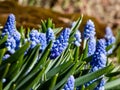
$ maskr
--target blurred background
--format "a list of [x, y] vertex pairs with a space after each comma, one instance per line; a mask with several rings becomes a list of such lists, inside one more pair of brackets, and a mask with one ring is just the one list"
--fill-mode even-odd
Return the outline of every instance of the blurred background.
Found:
[[[95, 22], [98, 36], [101, 36], [106, 26], [110, 26], [114, 31], [114, 34], [117, 28], [119, 28], [120, 24], [120, 0], [0, 0], [0, 24], [3, 25], [4, 25], [5, 21], [6, 20], [9, 13], [14, 13], [16, 17], [17, 23], [17, 27], [20, 27], [21, 25], [25, 27], [35, 28], [39, 28], [39, 25], [42, 19], [52, 18], [54, 23], [59, 27], [60, 26], [65, 27], [67, 26], [75, 20], [82, 14], [84, 14], [84, 16], [82, 24], [85, 25], [85, 24], [88, 19], [92, 19]], [[81, 27], [81, 30], [83, 30], [83, 27]]]

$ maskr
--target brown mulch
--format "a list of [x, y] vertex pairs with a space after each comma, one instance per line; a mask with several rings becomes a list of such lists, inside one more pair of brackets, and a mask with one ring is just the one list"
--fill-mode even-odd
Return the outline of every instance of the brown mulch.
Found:
[[[53, 10], [45, 9], [40, 7], [24, 6], [19, 5], [15, 2], [10, 1], [6, 1], [4, 2], [0, 2], [0, 24], [4, 26], [5, 23], [8, 15], [11, 13], [15, 14], [16, 18], [16, 22], [17, 28], [21, 27], [22, 25], [24, 28], [28, 28], [28, 27], [32, 29], [33, 28], [39, 29], [40, 27], [41, 19], [44, 20], [49, 19], [47, 18], [52, 18], [54, 23], [55, 23], [56, 27], [66, 27], [71, 26], [69, 25], [73, 22], [72, 21], [76, 20], [80, 17], [80, 13], [68, 14], [62, 14], [57, 12], [51, 11]], [[82, 31], [83, 31], [85, 25], [87, 20], [90, 19], [94, 21], [96, 28], [97, 37], [100, 38], [104, 36], [104, 32], [105, 30], [106, 24], [102, 22], [102, 23], [97, 19], [91, 16], [85, 15], [84, 15], [81, 25], [79, 29]]]

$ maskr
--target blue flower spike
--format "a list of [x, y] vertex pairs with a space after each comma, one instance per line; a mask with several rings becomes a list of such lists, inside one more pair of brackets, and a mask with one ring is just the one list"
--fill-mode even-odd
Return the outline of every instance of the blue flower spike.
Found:
[[68, 80], [63, 89], [61, 90], [74, 90], [74, 86], [75, 80], [73, 75], [71, 75], [68, 79]]
[[[105, 36], [106, 42], [106, 46], [108, 46], [115, 43], [116, 40], [110, 27], [106, 27], [106, 32], [104, 38]], [[113, 52], [114, 46], [114, 44], [111, 49], [107, 51], [107, 55], [111, 54]]]
[[[88, 40], [91, 39], [89, 40], [93, 39], [94, 38], [96, 33], [95, 30], [95, 26], [93, 21], [92, 20], [88, 20], [85, 26], [83, 34], [84, 39], [83, 48], [84, 50], [85, 48], [87, 43], [87, 39]], [[90, 42], [91, 42], [92, 41], [90, 41]]]
[[76, 46], [80, 46], [81, 44], [80, 45], [81, 41], [82, 43], [81, 34], [79, 30], [77, 30], [74, 36], [75, 40], [74, 43]]
[[104, 68], [106, 65], [106, 58], [107, 60], [106, 55], [106, 51], [105, 47], [106, 49], [105, 43], [105, 39], [102, 39], [98, 40], [96, 47], [96, 50], [93, 56], [91, 63], [90, 63], [92, 67], [97, 67], [99, 69]]
[[94, 37], [96, 33], [95, 32], [95, 26], [92, 20], [88, 20], [86, 24], [84, 29], [84, 33], [83, 33], [84, 35], [84, 39], [88, 39], [87, 40], [92, 37]]
[[50, 28], [49, 27], [46, 33], [46, 37], [47, 43], [48, 45], [51, 40], [54, 42], [55, 38], [55, 36], [53, 30]]
[[[92, 61], [90, 62], [91, 66], [91, 71], [89, 72], [94, 72], [105, 67], [106, 67], [107, 58], [106, 55], [106, 51], [105, 47], [106, 49], [105, 43], [106, 45], [105, 39], [101, 39], [99, 40], [98, 41], [96, 47], [95, 53], [93, 55]], [[103, 89], [96, 89], [99, 88], [104, 88], [104, 85], [101, 83], [103, 82], [102, 80], [99, 84], [94, 90], [105, 90]], [[91, 81], [87, 83], [86, 82], [86, 86], [88, 86], [92, 83], [98, 79], [95, 79]], [[103, 79], [103, 76], [102, 77]], [[101, 78], [101, 77], [100, 76], [100, 78]]]
[[3, 34], [13, 35], [13, 32], [16, 31], [15, 22], [15, 16], [12, 14], [10, 14], [7, 19], [6, 23], [3, 29]]
[[32, 42], [30, 48], [33, 48], [38, 44], [42, 45], [40, 46], [40, 50], [43, 51], [45, 49], [46, 45], [46, 34], [44, 33], [40, 33], [36, 30], [32, 30], [29, 35], [29, 41], [31, 41]]
[[103, 78], [94, 90], [105, 90], [105, 88], [104, 87], [106, 82], [104, 78]]
[[4, 27], [2, 33], [3, 38], [5, 36], [3, 35], [8, 35], [8, 38], [5, 44], [8, 50], [12, 55], [15, 51], [16, 50], [19, 48], [20, 44], [21, 35], [20, 34], [16, 29], [15, 22], [15, 16], [12, 14], [11, 13], [8, 17], [7, 21]]
[[54, 59], [61, 55], [62, 52], [67, 48], [69, 39], [70, 33], [71, 32], [69, 28], [65, 28], [55, 42], [54, 42], [51, 50], [50, 59]]
[[96, 49], [96, 39], [97, 38], [93, 37], [89, 39], [88, 42], [88, 57], [94, 54], [94, 53]]

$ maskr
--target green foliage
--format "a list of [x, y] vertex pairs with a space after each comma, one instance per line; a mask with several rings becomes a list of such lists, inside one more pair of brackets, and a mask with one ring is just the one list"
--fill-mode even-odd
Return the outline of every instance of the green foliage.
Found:
[[[88, 45], [86, 40], [83, 44], [83, 49], [72, 44], [74, 36], [74, 35], [76, 31], [80, 25], [82, 21], [83, 16], [81, 16], [76, 22], [75, 26], [71, 28], [71, 32], [69, 40], [69, 44], [68, 46], [61, 55], [54, 60], [50, 60], [49, 55], [50, 57], [50, 51], [53, 43], [51, 40], [50, 42], [47, 46], [43, 52], [40, 52], [40, 44], [36, 45], [33, 49], [29, 49], [29, 47], [31, 43], [30, 42], [26, 42], [24, 41], [25, 37], [29, 37], [29, 28], [25, 35], [24, 27], [23, 29], [22, 26], [20, 30], [21, 36], [21, 47], [13, 54], [8, 58], [6, 60], [2, 60], [3, 56], [7, 53], [7, 49], [3, 46], [6, 40], [7, 40], [7, 36], [3, 37], [0, 38], [0, 90], [31, 90], [29, 89], [38, 90], [59, 90], [63, 88], [68, 79], [70, 75], [74, 75], [75, 79], [75, 88], [79, 86], [83, 86], [81, 90], [89, 90], [94, 88], [100, 81], [100, 79], [97, 80], [89, 86], [85, 88], [84, 85], [86, 83], [97, 78], [98, 78], [103, 75], [107, 75], [105, 77], [107, 78], [108, 82], [105, 87], [107, 89], [113, 88], [114, 87], [119, 86], [120, 79], [115, 78], [117, 79], [112, 80], [113, 77], [118, 76], [120, 75], [120, 71], [118, 69], [114, 70], [114, 66], [113, 64], [109, 64], [104, 68], [94, 72], [90, 73], [89, 72], [90, 68], [91, 68], [89, 64], [92, 59], [92, 56], [88, 57], [87, 58], [88, 49]], [[40, 31], [42, 32], [46, 32], [47, 28], [51, 27], [54, 31], [55, 35], [59, 34], [61, 32], [62, 28], [55, 28], [54, 24], [53, 24], [51, 19], [46, 20], [48, 21], [42, 21]], [[6, 83], [2, 82], [2, 81], [5, 77], [6, 79]], [[108, 50], [112, 47], [110, 46], [105, 49]], [[27, 54], [24, 53], [27, 52]]]

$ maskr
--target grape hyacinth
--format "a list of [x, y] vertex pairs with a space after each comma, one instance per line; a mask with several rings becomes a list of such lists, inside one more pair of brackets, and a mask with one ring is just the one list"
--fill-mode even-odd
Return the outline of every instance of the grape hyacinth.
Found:
[[9, 35], [13, 35], [13, 32], [16, 31], [15, 24], [15, 16], [12, 14], [11, 13], [8, 17], [7, 21], [3, 29], [2, 35], [8, 34]]
[[53, 30], [50, 28], [49, 27], [46, 33], [46, 36], [47, 44], [52, 40], [54, 43], [55, 37]]
[[84, 39], [88, 40], [89, 38], [94, 37], [96, 33], [95, 32], [95, 27], [94, 23], [90, 20], [88, 20], [84, 29], [84, 34], [83, 32], [84, 36]]
[[[101, 39], [99, 40], [98, 41], [96, 47], [95, 53], [93, 55], [92, 61], [90, 62], [91, 66], [92, 67], [90, 72], [94, 72], [105, 67], [106, 67], [106, 61], [107, 63], [106, 58], [107, 60], [106, 56], [106, 52], [105, 47], [106, 49], [105, 43], [106, 45], [105, 40], [106, 39]], [[88, 86], [92, 83], [98, 79], [95, 79], [85, 84], [85, 86]], [[102, 90], [100, 89], [94, 89], [97, 90]], [[102, 77], [103, 77], [103, 76], [102, 75]], [[101, 77], [100, 76], [100, 78], [101, 78]], [[101, 82], [102, 82], [102, 81], [101, 80]], [[100, 85], [101, 85], [101, 84], [100, 83]], [[99, 85], [98, 84], [98, 86], [99, 86]], [[103, 85], [103, 87], [104, 87], [104, 86]], [[96, 86], [96, 88], [97, 88], [97, 87]]]
[[94, 53], [96, 49], [96, 39], [93, 37], [89, 39], [88, 42], [88, 57], [94, 54]]
[[34, 48], [36, 45], [40, 43], [39, 38], [40, 33], [36, 30], [32, 30], [29, 35], [29, 37], [28, 41], [31, 41], [31, 45], [30, 48]]
[[38, 44], [42, 45], [40, 47], [40, 49], [41, 51], [45, 49], [46, 45], [46, 35], [44, 33], [40, 33], [36, 30], [32, 30], [29, 35], [29, 37], [30, 37], [28, 41], [31, 41], [31, 45], [30, 48], [33, 48]]
[[77, 30], [74, 36], [75, 40], [74, 43], [76, 46], [80, 46], [81, 44], [80, 43], [82, 42], [81, 38], [81, 34], [79, 30]]
[[3, 29], [2, 34], [3, 38], [5, 35], [8, 35], [8, 38], [5, 44], [8, 49], [8, 50], [12, 55], [15, 51], [16, 50], [19, 48], [21, 35], [20, 34], [16, 29], [15, 24], [15, 16], [12, 14], [11, 13], [8, 17], [7, 21]]
[[95, 66], [99, 69], [104, 68], [106, 65], [106, 52], [105, 48], [106, 48], [105, 44], [105, 40], [104, 39], [100, 39], [100, 41], [99, 39], [96, 46], [96, 50], [93, 56], [91, 63], [90, 63], [92, 67], [96, 67]]
[[8, 50], [12, 55], [15, 51], [16, 45], [17, 47], [15, 39], [12, 37], [8, 37], [8, 38], [5, 44]]
[[58, 57], [58, 55], [59, 57], [61, 53], [67, 48], [69, 39], [70, 31], [70, 29], [68, 28], [64, 28], [66, 29], [62, 31], [62, 32], [55, 42], [54, 42], [51, 50], [50, 59], [54, 59]]
[[[77, 30], [75, 34], [74, 35], [74, 39], [75, 37], [74, 43], [76, 46], [80, 46], [81, 44], [80, 43], [82, 42], [80, 30]], [[76, 22], [74, 21], [73, 23], [72, 21], [71, 28], [75, 26]]]
[[104, 90], [104, 86], [106, 82], [104, 78], [103, 78], [94, 90]]
[[[115, 43], [115, 39], [116, 40], [114, 36], [110, 27], [106, 27], [106, 33], [104, 37], [105, 37], [106, 41], [106, 46], [108, 46]], [[114, 47], [113, 45], [111, 49], [107, 51], [107, 55], [111, 54], [114, 48]]]
[[74, 86], [75, 80], [73, 75], [71, 75], [68, 79], [68, 80], [63, 89], [61, 90], [74, 90]]
[[47, 44], [46, 39], [46, 34], [44, 33], [40, 33], [39, 37], [40, 45], [40, 50], [42, 51], [46, 48]]
[[3, 60], [5, 60], [11, 56], [9, 54], [5, 54], [2, 59]]

